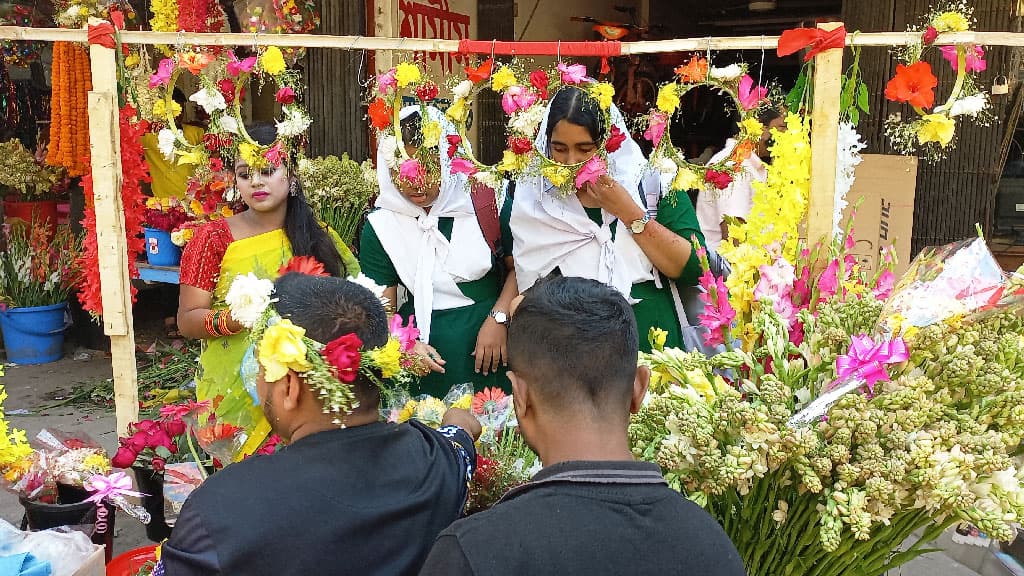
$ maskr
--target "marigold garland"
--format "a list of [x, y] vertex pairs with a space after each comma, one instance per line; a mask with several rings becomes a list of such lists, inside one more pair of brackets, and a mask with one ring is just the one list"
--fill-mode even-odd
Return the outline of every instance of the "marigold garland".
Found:
[[55, 42], [53, 49], [50, 142], [47, 157], [47, 164], [66, 167], [69, 175], [74, 177], [83, 175], [88, 169], [86, 157], [89, 153], [89, 130], [87, 94], [91, 89], [91, 74], [89, 57], [81, 45], [64, 42]]

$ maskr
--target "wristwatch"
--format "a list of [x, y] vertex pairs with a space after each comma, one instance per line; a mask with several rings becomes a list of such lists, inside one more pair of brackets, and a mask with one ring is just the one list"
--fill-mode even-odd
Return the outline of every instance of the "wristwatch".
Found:
[[508, 322], [508, 316], [504, 311], [495, 310], [490, 312], [489, 316], [493, 318], [497, 324], [502, 325], [506, 325]]
[[645, 213], [642, 219], [634, 220], [629, 227], [633, 234], [638, 234], [642, 233], [645, 229], [647, 224], [650, 220], [650, 216]]

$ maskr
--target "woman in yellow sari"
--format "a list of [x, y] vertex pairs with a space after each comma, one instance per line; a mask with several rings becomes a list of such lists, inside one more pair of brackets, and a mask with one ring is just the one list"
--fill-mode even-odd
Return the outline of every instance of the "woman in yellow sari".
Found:
[[[242, 427], [247, 435], [240, 456], [255, 452], [269, 436], [270, 428], [260, 407], [255, 405], [244, 385], [240, 372], [249, 344], [247, 331], [230, 316], [224, 297], [236, 275], [252, 273], [260, 278], [274, 280], [293, 256], [309, 256], [323, 265], [326, 272], [334, 276], [358, 275], [357, 260], [336, 234], [318, 222], [308, 204], [301, 187], [286, 162], [276, 167], [270, 164], [256, 171], [239, 158], [233, 165], [236, 188], [248, 209], [232, 217], [217, 220], [200, 228], [186, 247], [182, 258], [178, 323], [181, 333], [188, 337], [202, 339], [201, 368], [196, 380], [198, 399], [212, 401], [219, 421]], [[249, 129], [250, 136], [265, 147], [275, 142], [276, 132], [272, 125], [259, 125]]]

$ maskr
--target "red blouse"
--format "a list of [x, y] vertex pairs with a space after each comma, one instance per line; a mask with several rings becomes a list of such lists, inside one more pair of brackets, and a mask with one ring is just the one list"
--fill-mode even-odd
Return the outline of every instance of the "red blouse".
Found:
[[228, 247], [234, 240], [226, 219], [222, 218], [211, 222], [197, 229], [193, 237], [186, 246], [183, 253], [180, 266], [180, 284], [195, 287], [208, 292], [214, 292], [220, 272], [222, 260]]

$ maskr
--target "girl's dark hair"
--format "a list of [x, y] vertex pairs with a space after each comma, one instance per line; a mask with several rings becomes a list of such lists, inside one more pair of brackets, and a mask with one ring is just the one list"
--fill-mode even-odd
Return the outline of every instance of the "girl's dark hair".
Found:
[[758, 113], [758, 120], [762, 125], [767, 126], [771, 122], [784, 116], [781, 111], [774, 107], [767, 107]]
[[583, 126], [588, 132], [595, 143], [602, 140], [605, 133], [604, 118], [599, 109], [599, 105], [595, 99], [578, 88], [571, 86], [567, 86], [560, 89], [554, 96], [550, 106], [546, 135], [549, 141], [556, 125], [561, 121], [565, 120], [572, 124]]
[[[318, 221], [309, 205], [300, 182], [296, 179], [287, 199], [287, 204], [284, 231], [291, 245], [293, 256], [310, 256], [322, 263], [329, 274], [338, 277], [345, 277], [345, 272], [341, 256], [334, 242], [324, 226]], [[267, 123], [261, 123], [245, 128], [252, 139], [263, 146], [270, 146], [276, 139], [277, 135], [275, 126]], [[293, 164], [293, 159], [289, 158], [285, 163], [290, 168]], [[290, 194], [293, 189], [294, 195]]]
[[419, 148], [423, 143], [423, 135], [421, 125], [421, 115], [418, 111], [412, 113], [408, 116], [400, 121], [400, 127], [404, 144], [413, 146]]

